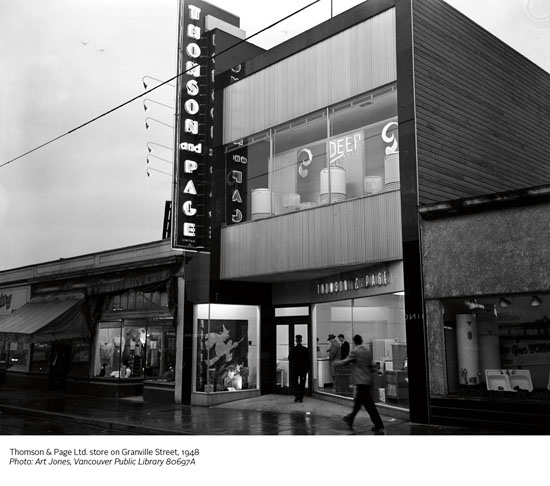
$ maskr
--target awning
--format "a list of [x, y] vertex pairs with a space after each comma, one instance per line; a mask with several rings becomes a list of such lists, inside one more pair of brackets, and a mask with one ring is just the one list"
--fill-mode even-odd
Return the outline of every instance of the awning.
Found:
[[16, 311], [10, 316], [0, 322], [0, 333], [31, 335], [36, 342], [51, 341], [59, 339], [69, 339], [90, 336], [84, 316], [81, 310], [83, 300], [78, 298], [56, 298], [52, 300], [32, 301]]

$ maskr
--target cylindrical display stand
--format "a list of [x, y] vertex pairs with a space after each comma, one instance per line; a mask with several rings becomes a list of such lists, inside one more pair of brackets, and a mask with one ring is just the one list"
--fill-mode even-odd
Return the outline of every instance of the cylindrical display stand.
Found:
[[476, 385], [480, 383], [479, 352], [479, 343], [477, 333], [476, 315], [472, 314], [458, 314], [456, 317], [456, 328], [458, 367], [459, 383], [463, 385]]
[[331, 196], [329, 201], [329, 173], [328, 168], [322, 169], [320, 175], [320, 203], [322, 204], [330, 202], [335, 202], [345, 200], [346, 196], [346, 172], [344, 168], [337, 166], [330, 166], [330, 188]]
[[392, 190], [401, 188], [400, 187], [399, 156], [399, 152], [395, 152], [385, 156], [384, 161], [384, 166], [385, 172], [384, 176], [385, 186], [385, 190]]
[[268, 217], [272, 216], [272, 194], [270, 189], [264, 188], [261, 188], [252, 190], [252, 205], [251, 212], [253, 220]]

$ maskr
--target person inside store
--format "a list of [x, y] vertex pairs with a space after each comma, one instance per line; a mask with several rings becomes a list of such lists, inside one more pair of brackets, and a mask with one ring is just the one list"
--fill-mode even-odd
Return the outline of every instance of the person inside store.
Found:
[[346, 340], [344, 335], [339, 333], [338, 338], [338, 339], [340, 343], [341, 357], [341, 359], [346, 359], [349, 354], [350, 348], [350, 344]]
[[334, 365], [335, 362], [341, 360], [341, 351], [339, 342], [336, 340], [336, 336], [333, 334], [329, 334], [328, 339], [330, 346], [328, 353], [329, 355], [329, 362], [332, 378], [333, 386], [336, 386], [336, 371]]
[[309, 353], [307, 347], [302, 345], [302, 335], [296, 335], [295, 337], [296, 345], [291, 348], [288, 359], [289, 360], [290, 374], [290, 385], [295, 397], [294, 402], [303, 402], [305, 391], [305, 385], [310, 366]]
[[374, 425], [371, 430], [380, 435], [384, 434], [384, 425], [372, 398], [371, 391], [375, 369], [370, 350], [363, 343], [363, 338], [358, 334], [353, 337], [353, 348], [346, 359], [335, 362], [335, 367], [342, 366], [351, 363], [352, 367], [351, 376], [351, 383], [355, 386], [356, 390], [353, 408], [351, 413], [342, 418], [351, 431], [353, 429], [353, 424], [355, 417], [363, 405]]
[[[349, 395], [349, 366], [347, 367], [340, 367], [335, 369], [335, 390], [336, 394], [341, 395]], [[344, 334], [338, 334], [338, 340], [340, 345], [340, 349], [341, 359], [344, 359], [348, 357], [350, 349], [350, 344], [346, 340]]]

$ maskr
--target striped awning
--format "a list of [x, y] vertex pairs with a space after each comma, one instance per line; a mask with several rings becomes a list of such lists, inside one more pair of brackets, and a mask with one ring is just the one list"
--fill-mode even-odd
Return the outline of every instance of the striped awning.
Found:
[[38, 338], [46, 340], [82, 337], [89, 335], [84, 316], [81, 311], [82, 299], [69, 298], [56, 300], [30, 302], [22, 307], [0, 322], [0, 333], [31, 335]]

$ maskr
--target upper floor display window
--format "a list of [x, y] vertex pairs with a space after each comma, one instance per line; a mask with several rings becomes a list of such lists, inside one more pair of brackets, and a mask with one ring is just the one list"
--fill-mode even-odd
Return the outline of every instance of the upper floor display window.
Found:
[[374, 194], [399, 188], [399, 167], [397, 121], [397, 92], [394, 85], [358, 97], [271, 129], [266, 132], [226, 147], [227, 191], [227, 203], [226, 222], [232, 224], [274, 216]]

